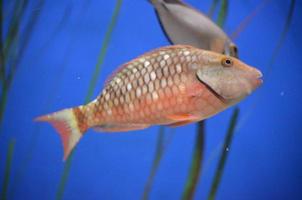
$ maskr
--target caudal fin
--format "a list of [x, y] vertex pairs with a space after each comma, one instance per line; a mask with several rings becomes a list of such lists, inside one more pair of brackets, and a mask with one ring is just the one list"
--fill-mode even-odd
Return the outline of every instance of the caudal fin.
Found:
[[64, 160], [66, 160], [69, 155], [82, 136], [83, 134], [87, 129], [88, 128], [82, 128], [86, 126], [84, 126], [78, 121], [73, 109], [66, 109], [54, 113], [42, 116], [39, 117], [34, 120], [37, 121], [41, 121], [48, 122], [56, 129], [60, 136], [63, 144], [64, 152]]

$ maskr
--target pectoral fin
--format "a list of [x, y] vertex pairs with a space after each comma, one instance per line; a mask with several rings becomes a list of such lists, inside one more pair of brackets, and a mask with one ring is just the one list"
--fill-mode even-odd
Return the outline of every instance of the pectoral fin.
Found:
[[191, 114], [189, 114], [183, 113], [185, 114], [181, 114], [169, 115], [167, 118], [169, 119], [177, 122], [188, 121], [194, 121], [198, 119], [199, 118]]

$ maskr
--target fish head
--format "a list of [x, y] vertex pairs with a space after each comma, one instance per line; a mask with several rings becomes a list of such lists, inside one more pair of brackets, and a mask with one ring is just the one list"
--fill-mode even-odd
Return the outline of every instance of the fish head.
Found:
[[[224, 47], [224, 51], [220, 53], [224, 53], [223, 54], [237, 58], [238, 58], [238, 49], [236, 45], [237, 44], [235, 44], [230, 40], [229, 39], [225, 42]], [[217, 52], [216, 50], [215, 52]]]
[[233, 43], [232, 42], [229, 44], [229, 48], [230, 54], [229, 55], [233, 57], [238, 58], [238, 50], [237, 46]]
[[237, 58], [238, 58], [238, 49], [236, 45], [237, 44], [235, 44], [232, 42], [230, 42], [227, 47], [229, 49], [225, 51], [227, 53], [223, 53], [229, 56], [231, 56]]
[[236, 58], [212, 52], [204, 52], [200, 59], [200, 64], [196, 70], [196, 78], [217, 96], [229, 104], [233, 104], [236, 103], [248, 95], [263, 83], [261, 79], [262, 74], [259, 70], [244, 63]]

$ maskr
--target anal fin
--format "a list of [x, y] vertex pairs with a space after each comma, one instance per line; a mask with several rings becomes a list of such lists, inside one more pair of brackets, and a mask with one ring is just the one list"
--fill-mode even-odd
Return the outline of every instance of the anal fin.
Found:
[[183, 126], [194, 122], [196, 121], [193, 120], [184, 120], [186, 121], [181, 121], [170, 124], [167, 125], [174, 128], [175, 127]]
[[145, 124], [104, 124], [106, 125], [102, 125], [93, 127], [95, 131], [102, 132], [122, 132], [135, 130], [139, 130], [144, 129], [150, 126], [151, 125]]

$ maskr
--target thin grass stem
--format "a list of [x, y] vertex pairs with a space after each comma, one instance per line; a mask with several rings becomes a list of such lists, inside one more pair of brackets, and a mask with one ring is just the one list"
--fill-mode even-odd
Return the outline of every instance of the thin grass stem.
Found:
[[210, 191], [208, 198], [208, 200], [214, 200], [217, 194], [217, 191], [221, 181], [223, 174], [226, 162], [230, 151], [231, 145], [235, 131], [234, 131], [238, 120], [239, 112], [239, 108], [236, 107], [233, 112], [232, 115], [229, 125], [228, 129], [224, 142], [217, 168], [215, 172], [215, 173]]
[[[93, 92], [95, 89], [97, 81], [101, 71], [101, 67], [104, 61], [112, 34], [113, 30], [116, 25], [117, 21], [119, 15], [123, 0], [117, 0], [112, 17], [107, 30], [105, 34], [105, 36], [98, 59], [92, 78], [89, 85], [88, 92], [85, 99], [85, 103], [86, 103], [91, 100], [92, 96], [93, 96]], [[56, 200], [60, 200], [64, 198], [63, 197], [66, 185], [67, 184], [70, 171], [72, 165], [72, 161], [74, 153], [73, 152], [75, 151], [72, 151], [66, 162], [64, 166], [63, 173], [61, 177], [56, 195]]]
[[13, 157], [15, 145], [15, 139], [11, 139], [10, 143], [9, 143], [7, 155], [5, 167], [4, 176], [3, 185], [2, 190], [0, 195], [0, 199], [4, 200], [8, 199], [7, 196], [9, 183], [11, 171], [11, 169]]
[[182, 200], [190, 200], [194, 198], [194, 196], [197, 186], [201, 172], [202, 168], [203, 155], [204, 147], [205, 126], [205, 121], [202, 121], [198, 123], [198, 128], [196, 133], [195, 146], [193, 151], [193, 155], [191, 163], [191, 165], [188, 178], [186, 183], [184, 192], [183, 193]]

